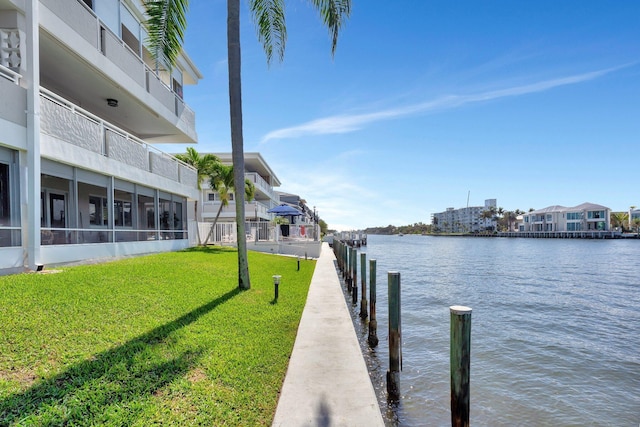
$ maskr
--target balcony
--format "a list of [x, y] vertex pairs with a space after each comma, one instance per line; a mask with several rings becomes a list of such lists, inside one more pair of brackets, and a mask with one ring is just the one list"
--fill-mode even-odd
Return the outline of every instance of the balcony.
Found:
[[[93, 113], [114, 123], [143, 139], [152, 142], [195, 142], [197, 138], [195, 130], [195, 113], [183, 102], [181, 85], [174, 81], [169, 73], [161, 68], [156, 71], [148, 52], [135, 37], [125, 37], [126, 42], [81, 1], [57, 0], [42, 0], [41, 17], [42, 27], [40, 53], [42, 85], [77, 103]], [[118, 108], [108, 107], [106, 98], [118, 99]]]
[[0, 119], [4, 119], [23, 127], [26, 126], [26, 90], [20, 86], [21, 75], [0, 64], [0, 93], [2, 94], [0, 104]]
[[271, 200], [275, 200], [275, 197], [272, 186], [257, 173], [253, 172], [248, 172], [250, 173], [245, 173], [245, 178], [251, 181], [256, 187], [256, 191], [263, 194]]
[[41, 132], [69, 144], [76, 146], [126, 165], [125, 170], [132, 168], [150, 173], [177, 182], [193, 189], [197, 188], [197, 173], [195, 169], [172, 156], [161, 151], [113, 125], [44, 89], [41, 90]]

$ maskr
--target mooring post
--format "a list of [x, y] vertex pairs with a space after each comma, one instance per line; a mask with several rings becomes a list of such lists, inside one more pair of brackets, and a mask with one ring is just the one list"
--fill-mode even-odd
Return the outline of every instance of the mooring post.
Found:
[[368, 342], [371, 347], [377, 346], [379, 342], [377, 335], [376, 305], [376, 261], [377, 260], [373, 259], [369, 261], [370, 267], [370, 287], [369, 300], [370, 307], [369, 311], [370, 313]]
[[344, 265], [343, 276], [346, 283], [349, 291], [351, 290], [351, 286], [349, 282], [349, 271], [350, 267], [349, 258], [349, 249], [347, 245], [345, 244], [343, 248], [344, 258]]
[[353, 247], [352, 252], [352, 304], [356, 304], [358, 299], [357, 273], [357, 249]]
[[401, 346], [401, 304], [400, 281], [400, 273], [395, 271], [390, 271], [388, 274], [388, 301], [389, 323], [389, 369], [387, 372], [387, 387], [388, 397], [392, 399], [398, 399], [400, 395]]
[[350, 270], [351, 266], [350, 259], [350, 249], [348, 245], [345, 245], [345, 282], [346, 280], [348, 286], [349, 292], [351, 291]]
[[450, 365], [451, 387], [451, 413], [452, 427], [469, 427], [470, 400], [470, 355], [471, 333], [471, 317], [472, 309], [464, 306], [450, 306]]
[[360, 313], [360, 317], [363, 319], [367, 318], [368, 314], [367, 302], [366, 291], [367, 287], [366, 282], [366, 253], [360, 253], [361, 273], [361, 294]]

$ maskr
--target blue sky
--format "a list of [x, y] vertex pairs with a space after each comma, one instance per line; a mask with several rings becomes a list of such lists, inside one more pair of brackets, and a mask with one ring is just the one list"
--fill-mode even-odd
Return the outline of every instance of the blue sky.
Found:
[[[640, 202], [640, 3], [636, 0], [602, 1], [501, 1], [354, 0], [351, 18], [341, 33], [335, 58], [331, 59], [328, 33], [307, 0], [287, 0], [288, 38], [284, 62], [268, 65], [243, 1], [242, 23], [244, 151], [261, 153], [283, 183], [279, 190], [301, 195], [333, 229], [350, 229], [429, 222], [432, 213], [467, 205], [483, 205], [485, 199], [496, 198], [499, 206], [509, 210], [539, 208], [557, 204], [571, 207], [587, 201], [623, 211]], [[191, 1], [185, 48], [205, 77], [197, 86], [185, 88], [185, 99], [196, 113], [199, 153], [231, 151], [228, 105], [226, 50], [226, 0]], [[171, 146], [170, 151], [183, 151], [185, 146]]]

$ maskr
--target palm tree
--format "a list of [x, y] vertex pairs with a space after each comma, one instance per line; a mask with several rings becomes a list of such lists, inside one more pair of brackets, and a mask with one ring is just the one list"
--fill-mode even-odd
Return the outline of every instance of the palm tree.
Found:
[[[212, 190], [216, 191], [220, 200], [220, 205], [205, 241], [206, 242], [210, 239], [223, 208], [228, 206], [232, 194], [235, 193], [234, 178], [234, 167], [221, 164], [216, 165], [209, 178], [209, 185]], [[249, 180], [245, 178], [244, 195], [247, 201], [252, 200], [255, 194], [255, 185]], [[236, 205], [238, 198], [236, 194]]]
[[[227, 0], [228, 15], [227, 26], [230, 115], [231, 121], [232, 156], [235, 173], [235, 182], [241, 182], [244, 176], [244, 157], [242, 125], [241, 64], [240, 23], [240, 0]], [[284, 0], [249, 0], [249, 8], [254, 21], [257, 26], [258, 39], [262, 44], [267, 57], [267, 63], [270, 64], [275, 49], [281, 62], [283, 60], [286, 40], [286, 30], [284, 8]], [[350, 15], [351, 0], [310, 0], [314, 7], [318, 10], [324, 23], [328, 28], [332, 37], [332, 56], [335, 52], [339, 31], [345, 20]], [[246, 250], [246, 241], [244, 217], [244, 203], [242, 193], [236, 201], [236, 216], [238, 240], [239, 289], [250, 289], [250, 282]]]
[[[234, 168], [234, 181], [238, 183], [244, 180], [244, 160], [242, 114], [240, 24], [240, 0], [227, 0], [227, 35], [229, 82], [229, 96], [232, 150], [232, 160]], [[144, 4], [149, 18], [147, 22], [151, 55], [162, 58], [170, 64], [174, 64], [180, 49], [186, 24], [186, 12], [188, 0], [145, 0]], [[284, 56], [286, 37], [286, 30], [284, 8], [284, 0], [249, 0], [249, 10], [257, 27], [258, 39], [262, 44], [267, 57], [267, 63], [270, 64], [275, 49], [280, 61]], [[331, 53], [335, 54], [339, 31], [350, 14], [351, 0], [309, 0], [319, 13], [324, 25], [328, 28], [332, 39]], [[244, 195], [241, 191], [236, 198], [236, 217], [238, 240], [239, 289], [250, 289], [250, 282], [246, 246], [244, 203]]]
[[620, 227], [623, 233], [624, 233], [624, 228], [625, 224], [628, 220], [628, 214], [624, 212], [614, 212], [610, 214], [611, 224], [614, 227]]
[[[192, 147], [188, 147], [185, 154], [177, 154], [175, 157], [183, 162], [192, 166], [197, 169], [197, 187], [200, 192], [202, 189], [202, 182], [213, 173], [214, 169], [221, 163], [218, 157], [212, 154], [207, 154], [201, 155]], [[194, 213], [196, 221], [198, 221], [198, 201], [196, 198], [194, 205]], [[198, 245], [202, 245], [199, 227], [196, 227]]]

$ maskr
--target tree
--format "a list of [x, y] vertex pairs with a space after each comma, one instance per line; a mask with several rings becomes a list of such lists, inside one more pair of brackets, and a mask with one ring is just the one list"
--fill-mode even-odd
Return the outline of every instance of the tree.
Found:
[[628, 220], [628, 214], [624, 212], [612, 212], [610, 216], [611, 221], [611, 225], [614, 227], [620, 227], [622, 232], [624, 233], [625, 229], [624, 227]]
[[[240, 18], [240, 0], [227, 0], [228, 15], [227, 20], [227, 32], [230, 118], [231, 124], [232, 154], [236, 182], [241, 182], [244, 175], [244, 162], [242, 116], [241, 71]], [[284, 0], [249, 0], [249, 8], [257, 30], [258, 39], [262, 43], [267, 59], [270, 65], [275, 49], [281, 62], [283, 60], [286, 40], [286, 30], [284, 8]], [[312, 4], [318, 11], [324, 23], [328, 28], [332, 36], [332, 55], [335, 54], [339, 30], [350, 13], [351, 0], [310, 0]], [[241, 194], [236, 201], [236, 216], [238, 239], [238, 250], [239, 284], [240, 289], [250, 289], [250, 283], [246, 247], [246, 238], [244, 228], [244, 202]]]
[[[187, 164], [193, 166], [197, 171], [197, 184], [198, 190], [202, 191], [202, 182], [213, 173], [214, 169], [221, 163], [218, 157], [212, 154], [201, 155], [192, 147], [188, 147], [185, 154], [177, 154], [175, 157]], [[196, 198], [194, 205], [194, 213], [196, 221], [198, 221], [198, 201]], [[199, 227], [196, 227], [198, 245], [202, 245]]]
[[493, 229], [493, 225], [487, 226], [486, 225], [486, 220], [491, 220], [491, 221], [495, 220], [496, 213], [496, 209], [494, 206], [490, 206], [489, 209], [485, 210], [481, 213], [481, 217], [484, 221], [486, 230], [490, 230]]
[[[232, 160], [234, 168], [234, 180], [236, 184], [244, 181], [244, 160], [242, 114], [240, 24], [240, 0], [227, 0], [227, 33], [230, 119], [232, 150]], [[151, 55], [160, 56], [173, 65], [180, 50], [186, 25], [186, 12], [188, 0], [145, 0], [144, 5], [149, 18], [147, 22]], [[262, 44], [267, 57], [267, 63], [270, 64], [275, 50], [280, 60], [283, 59], [286, 40], [286, 30], [284, 8], [284, 0], [249, 0], [249, 9], [257, 29], [258, 39]], [[319, 13], [324, 24], [329, 30], [332, 40], [331, 54], [335, 55], [339, 31], [350, 14], [351, 0], [309, 0]], [[238, 271], [239, 289], [250, 289], [250, 281], [246, 245], [244, 206], [244, 193], [238, 192], [236, 199], [236, 217], [238, 240]]]
[[[209, 187], [216, 192], [220, 201], [220, 205], [209, 232], [205, 240], [206, 243], [210, 238], [214, 230], [222, 210], [224, 207], [228, 206], [230, 200], [232, 200], [232, 194], [236, 193], [234, 183], [234, 167], [221, 164], [217, 164], [211, 174], [209, 180]], [[252, 200], [255, 194], [255, 185], [249, 180], [245, 178], [244, 195], [248, 201]], [[237, 193], [235, 197], [237, 204]]]
[[328, 232], [328, 226], [326, 222], [324, 220], [320, 219], [318, 223], [320, 228], [321, 238], [325, 236]]

